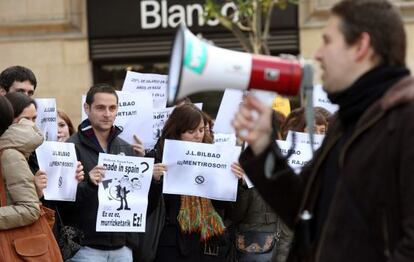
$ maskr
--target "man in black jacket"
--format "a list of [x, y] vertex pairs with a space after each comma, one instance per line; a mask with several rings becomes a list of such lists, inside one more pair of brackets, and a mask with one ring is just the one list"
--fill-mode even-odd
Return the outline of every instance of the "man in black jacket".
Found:
[[[290, 261], [362, 261], [414, 261], [414, 175], [414, 135], [414, 80], [405, 66], [406, 38], [402, 21], [397, 10], [386, 0], [343, 0], [332, 7], [330, 19], [324, 30], [322, 46], [317, 50], [315, 57], [320, 63], [323, 71], [322, 81], [330, 99], [340, 107], [331, 124], [323, 144], [312, 161], [299, 176], [294, 175], [272, 139], [271, 110], [252, 97], [246, 97], [233, 122], [236, 131], [246, 130], [244, 139], [251, 145], [241, 156], [240, 163], [263, 197], [286, 223], [296, 230], [294, 247], [290, 255]], [[252, 117], [252, 111], [257, 111], [259, 118]], [[274, 179], [266, 179], [266, 174]]]
[[103, 84], [91, 87], [87, 94], [86, 101], [84, 108], [88, 118], [82, 122], [78, 129], [78, 132], [71, 136], [67, 142], [71, 142], [75, 144], [76, 151], [78, 159], [84, 166], [85, 180], [79, 184], [76, 199], [76, 214], [71, 214], [72, 223], [82, 231], [84, 235], [81, 241], [82, 248], [69, 261], [96, 261], [119, 261], [132, 261], [132, 249], [137, 247], [137, 237], [133, 237], [134, 233], [116, 232], [96, 232], [96, 222], [98, 206], [98, 185], [104, 177], [105, 173], [104, 167], [97, 165], [100, 152], [104, 153], [130, 156], [134, 155], [132, 146], [117, 136], [122, 132], [118, 127], [114, 126], [114, 122], [118, 111], [118, 97], [114, 88], [108, 85]]

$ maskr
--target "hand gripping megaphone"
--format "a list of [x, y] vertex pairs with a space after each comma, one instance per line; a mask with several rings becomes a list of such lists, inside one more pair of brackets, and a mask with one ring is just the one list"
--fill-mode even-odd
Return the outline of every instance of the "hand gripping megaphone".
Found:
[[197, 92], [218, 90], [219, 91], [228, 88], [243, 90], [256, 89], [271, 91], [276, 92], [281, 95], [296, 95], [300, 88], [312, 87], [312, 82], [313, 70], [311, 65], [295, 59], [285, 59], [278, 57], [257, 55], [229, 50], [211, 45], [195, 36], [182, 24], [176, 34], [173, 44], [169, 72], [167, 92], [167, 96], [168, 104], [172, 104], [176, 100]]

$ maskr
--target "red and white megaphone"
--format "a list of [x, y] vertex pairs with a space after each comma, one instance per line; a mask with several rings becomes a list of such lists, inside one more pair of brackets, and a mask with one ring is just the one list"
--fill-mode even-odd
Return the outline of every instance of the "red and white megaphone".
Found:
[[277, 92], [279, 95], [296, 95], [301, 87], [308, 86], [312, 89], [312, 77], [313, 73], [312, 66], [295, 59], [284, 59], [279, 57], [258, 55], [234, 51], [210, 45], [193, 34], [182, 24], [176, 34], [171, 53], [167, 93], [168, 104], [172, 104], [176, 100], [197, 92], [217, 90], [224, 90], [228, 88], [244, 90], [257, 89]]

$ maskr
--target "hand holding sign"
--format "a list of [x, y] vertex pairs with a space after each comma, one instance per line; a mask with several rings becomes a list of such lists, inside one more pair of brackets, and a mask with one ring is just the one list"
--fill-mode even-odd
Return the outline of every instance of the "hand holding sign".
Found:
[[243, 177], [245, 173], [241, 166], [238, 162], [234, 162], [231, 166], [231, 170], [235, 176], [239, 179], [243, 178]]
[[96, 185], [97, 185], [102, 181], [105, 176], [105, 169], [103, 166], [99, 165], [96, 165], [89, 173], [89, 177], [92, 183]]
[[154, 164], [153, 173], [153, 179], [157, 181], [160, 181], [161, 177], [164, 175], [167, 170], [167, 165], [160, 163], [156, 163], [158, 164]]
[[39, 198], [43, 196], [43, 191], [47, 186], [47, 175], [44, 171], [40, 170], [38, 170], [35, 174], [35, 175], [34, 179], [37, 193]]
[[143, 143], [135, 133], [133, 136], [135, 143], [132, 144], [133, 151], [135, 152], [137, 156], [144, 156], [145, 154], [145, 149]]
[[77, 161], [77, 167], [75, 177], [78, 182], [78, 183], [84, 180], [84, 175], [83, 166], [80, 161]]

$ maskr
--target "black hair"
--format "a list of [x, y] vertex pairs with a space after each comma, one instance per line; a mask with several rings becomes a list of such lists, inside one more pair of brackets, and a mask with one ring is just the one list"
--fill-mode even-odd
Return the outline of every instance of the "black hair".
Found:
[[12, 66], [5, 69], [5, 70], [0, 73], [0, 87], [2, 87], [7, 92], [9, 92], [10, 88], [16, 80], [18, 82], [22, 82], [29, 81], [34, 87], [36, 90], [37, 82], [36, 78], [33, 72], [28, 68], [21, 66]]
[[97, 93], [104, 93], [113, 94], [116, 98], [118, 104], [118, 96], [114, 87], [110, 85], [105, 83], [100, 83], [102, 84], [96, 84], [91, 87], [90, 88], [87, 93], [86, 98], [86, 103], [90, 106], [94, 101], [94, 95]]

